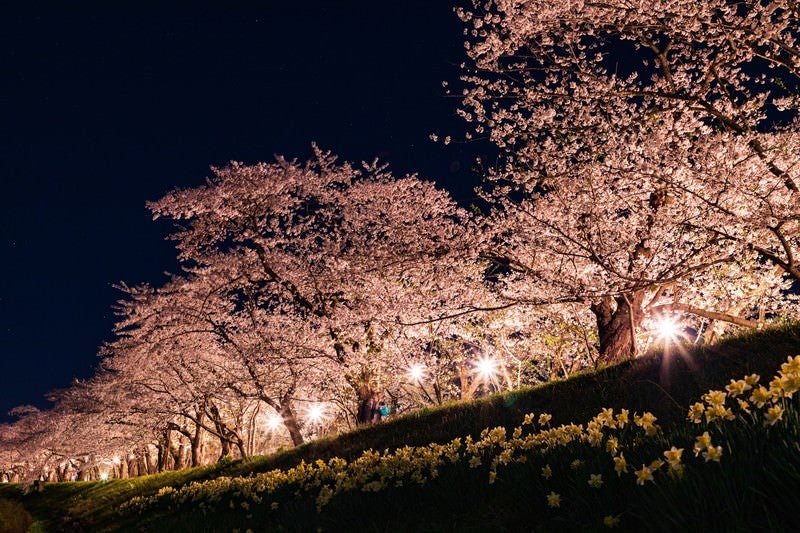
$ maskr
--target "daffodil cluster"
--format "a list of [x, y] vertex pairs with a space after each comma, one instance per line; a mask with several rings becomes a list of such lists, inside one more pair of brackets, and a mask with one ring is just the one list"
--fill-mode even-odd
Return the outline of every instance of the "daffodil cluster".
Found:
[[[289, 470], [275, 470], [250, 477], [222, 477], [178, 488], [166, 487], [153, 496], [134, 498], [125, 504], [124, 509], [143, 512], [155, 504], [175, 506], [191, 503], [203, 509], [217, 506], [227, 499], [230, 507], [248, 509], [251, 504], [265, 504], [273, 511], [279, 509], [281, 499], [309, 495], [315, 498], [317, 509], [321, 510], [339, 494], [355, 491], [374, 492], [407, 484], [423, 485], [439, 475], [440, 469], [447, 465], [461, 464], [471, 469], [488, 466], [488, 484], [497, 482], [499, 468], [537, 458], [544, 461], [540, 471], [545, 484], [553, 483], [554, 470], [566, 472], [566, 468], [554, 468], [547, 460], [556, 449], [570, 447], [573, 452], [580, 447], [601, 450], [601, 457], [611, 457], [607, 467], [618, 477], [630, 476], [635, 484], [641, 486], [658, 481], [657, 473], [662, 472], [677, 481], [684, 476], [684, 449], [674, 445], [636, 467], [629, 464], [624, 452], [633, 457], [642, 456], [641, 443], [662, 434], [654, 415], [648, 412], [631, 414], [628, 410], [605, 408], [584, 425], [572, 423], [551, 427], [552, 415], [545, 413], [525, 415], [521, 425], [508, 432], [505, 427], [485, 428], [478, 437], [457, 438], [447, 443], [415, 447], [405, 446], [392, 452], [368, 450], [352, 461], [336, 458], [300, 464]], [[751, 409], [761, 409], [764, 423], [772, 426], [782, 419], [786, 402], [800, 387], [800, 355], [788, 359], [768, 388], [759, 384], [760, 376], [753, 374], [732, 382], [723, 390], [711, 390], [689, 409], [688, 419], [696, 423], [735, 420], [734, 408], [752, 415]], [[692, 452], [703, 463], [722, 461], [723, 447], [713, 442], [709, 431], [696, 436]], [[569, 465], [570, 476], [583, 476], [590, 489], [601, 489], [605, 482], [602, 472], [585, 472], [586, 462], [576, 457]], [[563, 495], [548, 487], [542, 502], [554, 510], [568, 504]], [[604, 526], [613, 527], [620, 523], [620, 515], [609, 515], [603, 519]]]
[[725, 420], [729, 421], [736, 419], [732, 408], [738, 408], [741, 412], [752, 414], [754, 409], [761, 410], [764, 423], [772, 426], [782, 419], [786, 403], [800, 388], [800, 355], [787, 357], [787, 362], [782, 364], [779, 372], [767, 386], [760, 384], [760, 375], [752, 374], [738, 380], [731, 380], [724, 390], [711, 390], [702, 397], [703, 402], [697, 402], [691, 406], [688, 415], [690, 421], [698, 424], [704, 421], [708, 423]]

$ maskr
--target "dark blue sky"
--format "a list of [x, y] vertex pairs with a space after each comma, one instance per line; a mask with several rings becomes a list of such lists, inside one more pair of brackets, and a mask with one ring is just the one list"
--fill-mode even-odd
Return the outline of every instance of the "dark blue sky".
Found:
[[460, 23], [451, 11], [454, 0], [385, 2], [373, 1], [285, 2], [295, 7], [275, 7], [279, 2], [263, 2], [269, 7], [183, 8], [37, 7], [0, 13], [0, 271], [0, 422], [11, 407], [22, 404], [45, 406], [44, 393], [92, 374], [98, 346], [110, 336], [114, 318], [111, 307], [119, 295], [111, 286], [119, 281], [159, 283], [165, 270], [176, 270], [172, 245], [163, 240], [169, 228], [151, 221], [144, 205], [176, 186], [201, 185], [210, 165], [222, 166], [229, 160], [252, 162], [271, 159], [274, 154], [307, 158], [311, 140], [349, 160], [385, 159], [397, 174], [415, 171], [451, 190], [467, 204], [475, 181], [471, 172], [476, 146], [434, 144], [427, 138], [431, 131], [457, 134], [465, 129], [455, 114], [457, 101], [444, 95], [442, 80], [455, 81], [464, 58]]

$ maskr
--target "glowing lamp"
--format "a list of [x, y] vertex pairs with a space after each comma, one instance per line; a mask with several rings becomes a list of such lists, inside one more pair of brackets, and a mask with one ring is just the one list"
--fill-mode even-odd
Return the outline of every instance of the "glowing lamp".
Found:
[[277, 430], [275, 429], [279, 428], [282, 423], [282, 418], [277, 414], [272, 415], [267, 421], [267, 425], [268, 429], [273, 430]]
[[663, 317], [655, 323], [655, 329], [657, 333], [657, 336], [665, 341], [670, 341], [676, 339], [679, 335], [680, 331], [680, 327], [676, 321], [671, 317]]
[[324, 413], [324, 406], [321, 404], [313, 404], [308, 408], [307, 415], [309, 421], [313, 424], [317, 424], [322, 420]]
[[107, 481], [109, 477], [109, 476], [108, 472], [101, 472], [99, 476], [99, 479], [102, 481]]
[[482, 379], [487, 380], [492, 378], [496, 375], [498, 370], [497, 368], [498, 364], [495, 359], [487, 356], [478, 359], [474, 366], [476, 372]]
[[112, 459], [112, 463], [116, 465], [120, 464], [120, 459], [118, 456], [114, 456]]
[[417, 363], [412, 366], [409, 370], [409, 375], [413, 381], [420, 381], [424, 377], [425, 373], [425, 369], [424, 365]]

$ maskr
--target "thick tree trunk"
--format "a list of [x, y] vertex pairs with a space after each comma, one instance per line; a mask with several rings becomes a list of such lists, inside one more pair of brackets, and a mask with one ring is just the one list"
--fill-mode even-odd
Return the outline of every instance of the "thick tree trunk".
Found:
[[171, 446], [169, 429], [161, 435], [156, 445], [157, 449], [157, 471], [162, 472], [168, 470], [169, 464], [170, 446]]
[[172, 443], [169, 449], [172, 460], [172, 470], [178, 470], [185, 468], [184, 457], [184, 446], [181, 438], [176, 441]]
[[138, 477], [140, 474], [139, 467], [138, 469], [139, 463], [138, 456], [135, 454], [129, 454], [127, 459], [125, 460], [127, 464], [128, 475], [131, 477]]
[[240, 439], [237, 439], [236, 442], [237, 449], [239, 450], [240, 458], [244, 459], [248, 457], [247, 451], [246, 449], [244, 440]]
[[230, 440], [226, 439], [227, 438], [221, 436], [219, 438], [221, 446], [221, 452], [218, 461], [221, 461], [226, 458], [231, 456], [231, 444]]
[[640, 291], [614, 297], [606, 297], [590, 306], [596, 318], [599, 337], [599, 349], [600, 355], [598, 361], [607, 364], [611, 364], [634, 358], [636, 354], [635, 331], [642, 319], [642, 312], [641, 307], [644, 297], [644, 293]]
[[148, 474], [157, 473], [157, 465], [153, 458], [149, 445], [144, 445], [144, 452], [143, 457], [145, 468], [145, 472]]
[[283, 424], [289, 432], [293, 445], [297, 446], [303, 443], [304, 440], [300, 430], [298, 422], [294, 413], [291, 401], [282, 403], [279, 414], [281, 417]]
[[220, 461], [232, 455], [233, 445], [239, 449], [242, 459], [246, 457], [242, 440], [237, 433], [229, 428], [225, 423], [217, 407], [212, 404], [208, 412], [214, 425], [218, 437], [220, 441], [221, 449], [221, 453], [218, 460]]
[[199, 411], [194, 433], [190, 440], [191, 442], [191, 464], [193, 467], [200, 466], [201, 460], [202, 427], [201, 426], [203, 418], [203, 413]]

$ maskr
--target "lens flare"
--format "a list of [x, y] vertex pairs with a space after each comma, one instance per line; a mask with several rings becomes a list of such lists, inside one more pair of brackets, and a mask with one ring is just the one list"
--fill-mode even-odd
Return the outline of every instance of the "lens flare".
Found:
[[495, 377], [498, 372], [498, 362], [493, 358], [485, 356], [476, 361], [474, 368], [479, 377], [485, 380], [489, 380]]
[[309, 423], [316, 424], [320, 423], [324, 415], [324, 406], [321, 404], [313, 404], [308, 408], [307, 412], [307, 416]]
[[283, 422], [281, 416], [276, 413], [268, 418], [267, 423], [267, 428], [271, 430], [276, 430], [281, 426]]
[[425, 375], [425, 366], [421, 364], [417, 363], [412, 366], [409, 370], [409, 374], [410, 378], [414, 381], [419, 381], [423, 379]]
[[680, 326], [673, 317], [661, 317], [655, 324], [655, 329], [657, 337], [667, 342], [675, 340], [679, 337], [681, 330]]

